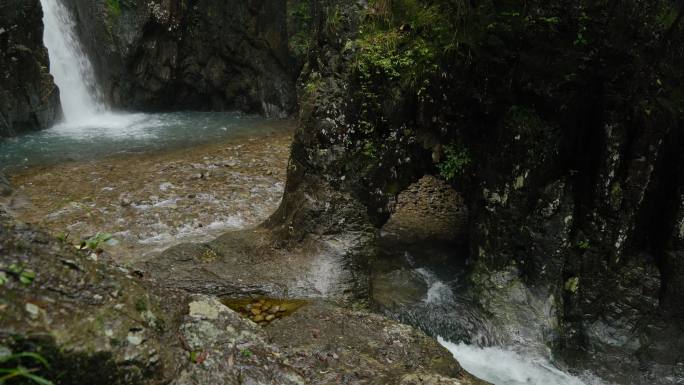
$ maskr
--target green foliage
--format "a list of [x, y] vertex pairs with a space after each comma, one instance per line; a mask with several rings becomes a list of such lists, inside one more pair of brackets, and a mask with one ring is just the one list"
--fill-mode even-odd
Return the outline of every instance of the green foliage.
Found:
[[70, 234], [67, 232], [61, 232], [57, 234], [56, 237], [59, 242], [64, 244], [67, 243], [68, 239]]
[[307, 54], [311, 46], [311, 29], [313, 26], [313, 18], [311, 12], [311, 2], [300, 0], [288, 0], [287, 9], [288, 7], [288, 24], [292, 30], [289, 41], [290, 49], [296, 56], [302, 57]]
[[471, 157], [467, 149], [453, 145], [447, 145], [444, 150], [444, 158], [437, 166], [441, 176], [445, 178], [448, 181], [452, 181], [457, 177], [463, 175], [466, 169], [471, 163]]
[[20, 283], [27, 286], [31, 284], [36, 277], [36, 273], [30, 269], [26, 269], [24, 265], [15, 263], [13, 263], [7, 267], [4, 271], [0, 271], [0, 286], [6, 284], [9, 280], [8, 274], [15, 277]]
[[566, 281], [564, 286], [565, 290], [571, 293], [575, 294], [579, 289], [580, 280], [579, 277], [571, 277]]
[[106, 243], [110, 244], [114, 241], [111, 234], [107, 233], [97, 233], [96, 235], [81, 243], [80, 245], [80, 249], [88, 249], [92, 251], [96, 251], [100, 249], [102, 245]]
[[120, 0], [106, 0], [106, 4], [109, 17], [119, 17], [121, 14], [121, 5]]
[[582, 240], [577, 243], [577, 247], [582, 250], [586, 250], [590, 248], [590, 242], [587, 240]]
[[585, 46], [589, 44], [587, 36], [588, 31], [587, 27], [587, 23], [589, 19], [586, 13], [582, 13], [579, 19], [579, 26], [576, 38], [574, 41], [574, 45], [579, 46]]
[[[22, 353], [12, 354], [0, 357], [0, 365], [4, 366], [0, 368], [0, 385], [5, 384], [14, 379], [20, 379], [22, 378], [36, 384], [45, 385], [53, 385], [52, 382], [34, 373], [40, 369], [36, 368], [27, 368], [21, 364], [27, 359], [37, 364], [49, 369], [49, 364], [43, 357], [35, 353], [25, 352]], [[6, 363], [10, 363], [15, 362], [16, 363], [14, 367], [6, 368], [4, 367]]]
[[342, 16], [339, 5], [334, 6], [330, 8], [329, 7], [326, 19], [326, 27], [329, 33], [333, 34], [337, 32], [342, 25]]
[[438, 69], [436, 57], [448, 44], [449, 37], [447, 23], [438, 6], [424, 6], [415, 0], [401, 0], [397, 1], [377, 0], [371, 4], [362, 36], [358, 41], [359, 51], [356, 67], [359, 76], [364, 83], [375, 81], [376, 85], [388, 80], [392, 86], [408, 87], [416, 91], [423, 85], [422, 81], [434, 75]]
[[144, 312], [148, 309], [146, 300], [143, 298], [138, 298], [135, 303], [135, 307], [136, 311], [140, 312]]
[[[445, 19], [437, 6], [423, 6], [421, 1], [413, 0], [376, 0], [371, 2], [364, 20], [360, 37], [350, 45], [356, 54], [354, 59], [353, 72], [358, 88], [358, 115], [359, 133], [365, 137], [359, 144], [358, 150], [366, 157], [373, 159], [381, 159], [385, 153], [396, 150], [396, 145], [386, 139], [390, 134], [391, 116], [387, 115], [386, 105], [400, 104], [402, 98], [422, 98], [428, 95], [428, 90], [439, 71], [439, 56], [445, 44]], [[395, 134], [403, 134], [402, 130], [394, 130]]]
[[253, 354], [249, 349], [245, 348], [240, 351], [240, 354], [244, 357], [248, 358], [252, 356]]

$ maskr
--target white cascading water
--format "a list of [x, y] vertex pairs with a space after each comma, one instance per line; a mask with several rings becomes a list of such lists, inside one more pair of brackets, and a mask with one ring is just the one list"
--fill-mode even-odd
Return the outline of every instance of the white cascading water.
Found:
[[152, 116], [138, 113], [132, 114], [114, 113], [108, 110], [97, 84], [92, 64], [79, 41], [76, 29], [76, 24], [70, 12], [61, 0], [40, 0], [43, 10], [44, 34], [43, 39], [50, 58], [50, 71], [59, 89], [64, 121], [48, 130], [50, 134], [66, 137], [85, 139], [108, 138], [115, 140], [123, 140], [151, 135], [150, 131], [164, 124]]
[[65, 121], [69, 123], [81, 122], [89, 120], [106, 111], [98, 92], [92, 65], [81, 46], [76, 33], [75, 24], [67, 8], [58, 0], [41, 0], [44, 16], [44, 41], [49, 53], [51, 66], [50, 70], [60, 90], [60, 95]]
[[607, 383], [589, 373], [585, 373], [580, 377], [572, 375], [557, 368], [548, 358], [532, 352], [521, 352], [512, 347], [480, 347], [463, 344], [454, 344], [439, 337], [439, 342], [451, 352], [464, 369], [477, 376], [496, 385], [607, 385]]

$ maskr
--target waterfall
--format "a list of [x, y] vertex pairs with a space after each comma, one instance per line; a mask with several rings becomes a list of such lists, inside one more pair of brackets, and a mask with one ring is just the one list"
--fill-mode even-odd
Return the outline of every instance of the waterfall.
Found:
[[80, 43], [76, 33], [76, 25], [68, 9], [58, 0], [41, 0], [44, 16], [44, 42], [48, 50], [50, 59], [50, 70], [60, 91], [61, 102], [66, 122], [71, 123], [89, 121], [106, 110], [96, 83], [92, 64], [86, 55]]

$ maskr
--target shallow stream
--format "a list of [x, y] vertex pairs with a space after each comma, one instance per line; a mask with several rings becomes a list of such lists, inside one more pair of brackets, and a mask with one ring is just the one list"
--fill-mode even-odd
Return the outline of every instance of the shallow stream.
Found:
[[372, 269], [372, 295], [375, 308], [384, 314], [419, 328], [435, 338], [450, 351], [463, 367], [471, 373], [496, 385], [609, 385], [590, 373], [572, 373], [555, 360], [551, 352], [536, 341], [509, 342], [503, 332], [492, 320], [492, 316], [480, 311], [468, 294], [468, 283], [465, 274], [467, 270], [467, 249], [461, 246], [445, 242], [414, 243], [406, 244], [387, 238], [382, 244], [381, 252]]
[[116, 262], [126, 264], [142, 260], [168, 247], [183, 242], [197, 242], [212, 239], [227, 230], [253, 226], [264, 220], [277, 208], [283, 192], [286, 167], [294, 122], [285, 120], [272, 120], [235, 113], [172, 113], [154, 115], [142, 114], [120, 115], [104, 114], [90, 124], [61, 124], [47, 130], [0, 142], [0, 157], [15, 190], [8, 205], [20, 221], [42, 225], [55, 235], [68, 236], [71, 242], [79, 242], [100, 233], [113, 234], [113, 240], [105, 249]]

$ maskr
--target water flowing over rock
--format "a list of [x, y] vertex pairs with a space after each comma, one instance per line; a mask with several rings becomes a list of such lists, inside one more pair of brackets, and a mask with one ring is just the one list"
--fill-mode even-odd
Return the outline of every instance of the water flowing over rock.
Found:
[[50, 71], [61, 91], [61, 101], [65, 120], [70, 123], [92, 119], [105, 110], [90, 60], [86, 55], [76, 34], [76, 23], [66, 7], [61, 0], [41, 0], [44, 16], [44, 41], [49, 53], [52, 65]]
[[43, 44], [43, 31], [41, 6], [38, 0], [14, 1], [8, 0], [0, 3], [0, 137], [11, 136], [24, 131], [46, 128], [53, 124], [60, 116], [59, 91], [49, 73], [49, 61], [47, 52]]

